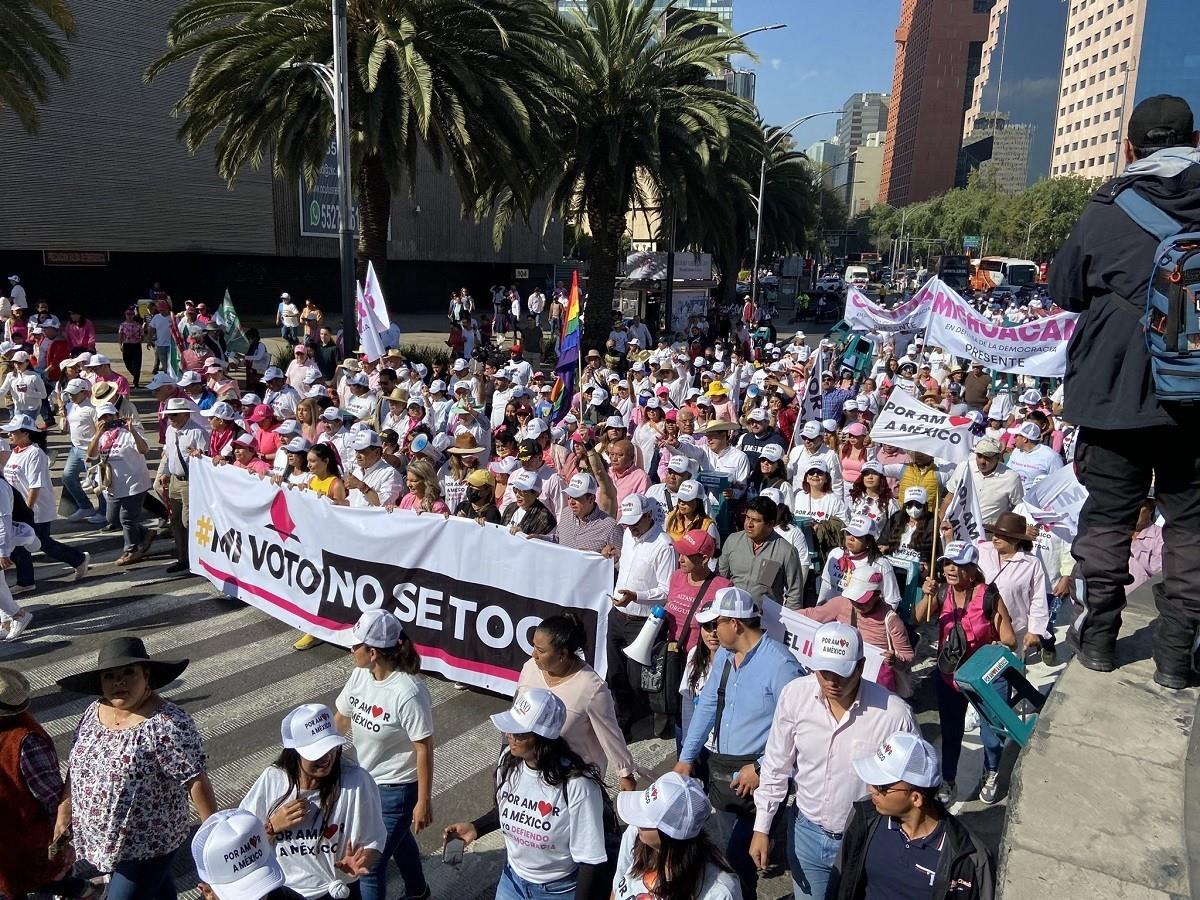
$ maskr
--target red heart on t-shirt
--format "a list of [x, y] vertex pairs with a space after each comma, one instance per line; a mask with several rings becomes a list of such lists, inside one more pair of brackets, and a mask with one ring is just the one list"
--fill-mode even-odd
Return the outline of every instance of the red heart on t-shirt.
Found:
[[379, 717], [384, 711], [382, 707], [378, 706], [372, 706], [371, 713], [372, 717]]
[[954, 416], [949, 416], [948, 420], [951, 425], [957, 427], [967, 425], [972, 423], [972, 419], [966, 417]]
[[250, 836], [248, 843], [253, 847], [257, 847], [258, 843], [258, 836]]
[[539, 801], [537, 805], [540, 813], [544, 817], [548, 816], [553, 811], [553, 804], [545, 801]]
[[325, 827], [323, 831], [323, 837], [328, 840], [336, 834], [340, 826], [336, 824], [331, 824]]

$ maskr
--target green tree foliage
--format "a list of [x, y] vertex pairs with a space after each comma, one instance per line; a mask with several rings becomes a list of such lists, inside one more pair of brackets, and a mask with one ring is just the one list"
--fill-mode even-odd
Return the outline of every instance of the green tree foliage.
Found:
[[[945, 252], [959, 252], [964, 235], [979, 235], [986, 241], [984, 251], [989, 255], [1010, 256], [1040, 260], [1051, 258], [1065, 239], [1100, 180], [1075, 177], [1044, 178], [1018, 194], [1008, 195], [999, 190], [993, 181], [977, 172], [973, 174], [966, 188], [956, 189], [898, 210], [880, 203], [856, 220], [876, 250], [887, 252], [894, 238], [900, 235], [902, 219], [904, 235], [914, 238], [943, 240]], [[930, 255], [943, 251], [940, 244], [927, 245]], [[917, 256], [926, 255], [918, 247]]]
[[63, 81], [69, 76], [69, 66], [62, 40], [72, 41], [76, 34], [74, 17], [64, 0], [1, 0], [0, 5], [0, 113], [11, 109], [25, 133], [36, 134], [40, 124], [38, 106], [48, 99], [50, 91], [49, 73]]

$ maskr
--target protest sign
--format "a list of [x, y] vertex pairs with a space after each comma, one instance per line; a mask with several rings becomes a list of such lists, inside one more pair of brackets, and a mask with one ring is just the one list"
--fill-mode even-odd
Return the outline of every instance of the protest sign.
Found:
[[858, 289], [852, 286], [847, 292], [844, 320], [853, 330], [884, 333], [915, 332], [926, 327], [934, 297], [933, 292], [924, 287], [911, 298], [893, 309], [888, 309], [874, 302]]
[[370, 508], [339, 507], [309, 491], [289, 490], [236, 468], [197, 461], [190, 467], [190, 569], [228, 594], [320, 639], [346, 647], [352, 643], [350, 630], [364, 610], [380, 608], [395, 612], [422, 657], [422, 667], [460, 682], [511, 695], [531, 650], [532, 631], [543, 618], [569, 609], [580, 615], [594, 643], [587, 650], [588, 659], [602, 676], [606, 669], [606, 627], [613, 584], [613, 563], [605, 558], [515, 536], [499, 526], [479, 526], [472, 520]]
[[951, 540], [968, 542], [974, 544], [984, 540], [983, 519], [973, 477], [970, 470], [970, 460], [963, 460], [958, 466], [950, 483], [956, 486], [947, 499], [943, 517], [955, 531]]
[[[782, 642], [799, 662], [807, 667], [807, 658], [811, 650], [816, 630], [821, 624], [795, 610], [788, 609], [766, 597], [763, 602], [763, 615], [762, 619], [764, 631], [773, 638]], [[864, 643], [864, 654], [865, 660], [863, 677], [877, 683], [883, 660], [883, 650], [872, 645]]]
[[1036, 319], [1018, 326], [996, 325], [976, 311], [971, 305], [940, 279], [934, 279], [927, 285], [933, 296], [926, 334], [928, 345], [941, 347], [953, 355], [981, 363], [992, 371], [1044, 377], [1062, 377], [1065, 373], [1067, 345], [1074, 331], [1077, 315], [1073, 313], [1064, 313]]
[[970, 428], [973, 423], [967, 417], [952, 416], [922, 403], [905, 391], [893, 390], [870, 432], [871, 442], [922, 452], [941, 460], [957, 462], [968, 458], [971, 452]]
[[1088, 495], [1086, 488], [1078, 481], [1073, 466], [1067, 465], [1039, 479], [1025, 489], [1025, 503], [1033, 519], [1040, 525], [1048, 527], [1051, 532], [1069, 544], [1073, 543], [1078, 530], [1080, 513]]

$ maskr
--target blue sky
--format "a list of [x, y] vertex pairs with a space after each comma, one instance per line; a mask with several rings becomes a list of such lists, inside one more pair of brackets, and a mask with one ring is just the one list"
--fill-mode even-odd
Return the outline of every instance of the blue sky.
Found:
[[[759, 61], [738, 60], [738, 67], [757, 71], [757, 103], [767, 124], [783, 125], [809, 113], [839, 109], [850, 94], [861, 91], [890, 91], [895, 48], [893, 36], [899, 16], [900, 0], [734, 0], [734, 30], [740, 33], [761, 25], [785, 23], [788, 28], [749, 36], [746, 40]], [[794, 131], [799, 149], [834, 133], [835, 115], [814, 119]]]

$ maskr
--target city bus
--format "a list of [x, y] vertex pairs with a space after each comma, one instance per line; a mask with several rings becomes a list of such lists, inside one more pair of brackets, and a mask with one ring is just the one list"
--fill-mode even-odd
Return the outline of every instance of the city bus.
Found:
[[959, 255], [942, 255], [937, 258], [934, 265], [934, 270], [939, 278], [954, 290], [961, 292], [967, 290], [971, 282], [971, 265], [970, 260], [967, 256]]
[[975, 262], [975, 275], [972, 281], [972, 287], [977, 290], [989, 290], [993, 287], [1004, 285], [1020, 287], [1037, 283], [1039, 272], [1037, 264], [1031, 260], [1005, 257], [985, 257]]

